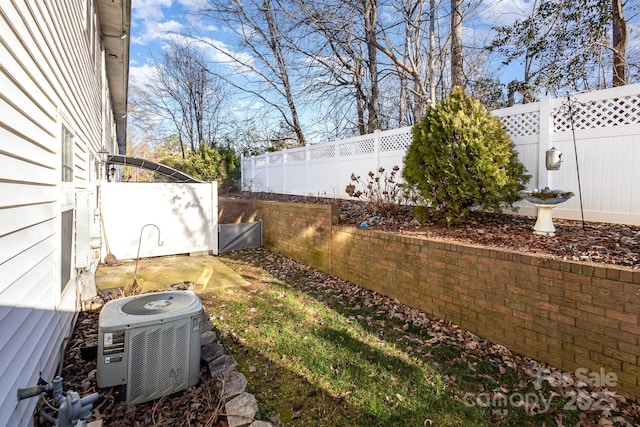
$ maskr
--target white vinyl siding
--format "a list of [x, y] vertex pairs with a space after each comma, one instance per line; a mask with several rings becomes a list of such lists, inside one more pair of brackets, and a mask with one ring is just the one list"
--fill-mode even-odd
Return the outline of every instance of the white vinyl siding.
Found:
[[[75, 244], [74, 204], [76, 191], [91, 191], [95, 165], [92, 156], [104, 144], [102, 127], [114, 125], [108, 101], [103, 92], [107, 89], [99, 43], [100, 36], [95, 13], [97, 9], [95, 0], [69, 1], [14, 0], [0, 2], [0, 154], [0, 420], [7, 425], [25, 425], [33, 412], [37, 398], [17, 402], [16, 389], [36, 384], [40, 371], [45, 379], [51, 380], [57, 367], [61, 345], [72, 324], [77, 306], [74, 258]], [[63, 217], [72, 218], [63, 225]]]

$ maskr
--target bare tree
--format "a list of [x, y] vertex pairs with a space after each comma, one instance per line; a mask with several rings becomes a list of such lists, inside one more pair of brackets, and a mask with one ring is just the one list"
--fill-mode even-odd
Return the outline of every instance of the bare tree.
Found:
[[[380, 51], [387, 56], [396, 67], [400, 84], [399, 117], [403, 116], [403, 109], [405, 105], [411, 110], [411, 119], [408, 124], [414, 123], [421, 119], [427, 106], [435, 103], [435, 43], [435, 0], [430, 1], [430, 9], [426, 11], [427, 0], [401, 0], [395, 7], [402, 20], [401, 25], [404, 30], [404, 37], [393, 37], [384, 27], [381, 31], [383, 40], [377, 42], [377, 46]], [[424, 42], [428, 31], [428, 45], [425, 49]], [[394, 23], [388, 26], [392, 28], [399, 26]], [[426, 61], [423, 50], [427, 50]], [[424, 19], [427, 13], [428, 21]], [[429, 28], [425, 29], [428, 22]], [[402, 117], [398, 120], [402, 123]]]
[[[253, 0], [249, 1], [231, 0], [207, 0], [204, 7], [199, 10], [200, 15], [215, 22], [225, 22], [230, 30], [237, 34], [240, 45], [244, 48], [244, 52], [234, 52], [222, 44], [203, 39], [202, 41], [207, 43], [234, 64], [239, 75], [221, 75], [224, 80], [235, 88], [258, 98], [264, 103], [277, 111], [283, 121], [295, 133], [299, 147], [307, 144], [300, 120], [293, 82], [290, 75], [293, 66], [291, 57], [287, 55], [287, 42], [288, 34], [291, 29], [288, 22], [283, 22], [287, 15], [280, 0]], [[240, 75], [249, 76], [251, 80], [239, 84], [235, 79]]]
[[379, 91], [378, 72], [377, 49], [377, 27], [378, 19], [377, 0], [360, 0], [364, 21], [365, 41], [367, 49], [368, 61], [368, 70], [371, 90], [370, 99], [368, 103], [368, 124], [369, 132], [380, 128], [379, 115]]
[[621, 0], [612, 0], [612, 24], [613, 42], [612, 46], [613, 54], [613, 81], [612, 83], [614, 87], [627, 84], [627, 65], [625, 57], [625, 54], [627, 42], [627, 29], [623, 11], [624, 2]]
[[[451, 2], [449, 10], [444, 10], [443, 5], [450, 5], [444, 2], [438, 5], [435, 0], [395, 0], [388, 6], [394, 8], [398, 22], [388, 22], [379, 30], [380, 36], [378, 47], [397, 68], [401, 93], [408, 95], [401, 98], [399, 104], [402, 109], [406, 103], [412, 111], [411, 124], [421, 119], [427, 107], [435, 105], [438, 87], [441, 97], [445, 95], [453, 85], [468, 86], [470, 76], [478, 78], [474, 73], [475, 64], [471, 63], [471, 68], [467, 60], [471, 54], [465, 51], [465, 62], [462, 61], [462, 22], [469, 20], [480, 4], [482, 0], [472, 0]], [[447, 26], [443, 19], [438, 19], [438, 15], [449, 17]]]
[[[435, 94], [438, 78], [435, 71], [436, 59], [441, 57], [440, 48], [435, 45], [436, 16], [436, 2], [427, 0], [353, 0], [323, 1], [297, 0], [296, 4], [306, 17], [299, 22], [312, 28], [298, 47], [308, 58], [309, 67], [319, 70], [313, 85], [327, 84], [322, 93], [329, 90], [343, 90], [346, 86], [352, 89], [351, 93], [357, 114], [358, 129], [361, 134], [390, 126], [400, 126], [414, 123], [421, 118], [426, 106], [435, 104]], [[380, 8], [384, 8], [387, 18], [383, 23], [379, 18]], [[309, 50], [309, 39], [315, 40], [316, 50]], [[345, 97], [334, 97], [333, 100], [347, 101]], [[328, 76], [321, 82], [317, 79], [318, 75]], [[297, 10], [289, 13], [295, 16]], [[398, 16], [397, 20], [389, 19]]]
[[[451, 22], [437, 19], [439, 13], [449, 18], [449, 10], [445, 11], [435, 0], [295, 0], [296, 8], [289, 11], [290, 18], [309, 29], [301, 39], [295, 41], [295, 46], [307, 59], [308, 68], [317, 71], [308, 75], [308, 85], [332, 100], [331, 107], [333, 111], [346, 111], [335, 103], [347, 102], [355, 107], [359, 133], [366, 133], [389, 126], [410, 125], [421, 119], [427, 107], [435, 105], [437, 88], [443, 96], [450, 90], [450, 48], [446, 47], [451, 43]], [[459, 6], [459, 16], [461, 20], [467, 19], [476, 9], [481, 0], [468, 0]], [[384, 21], [378, 18], [381, 13], [385, 15]], [[464, 73], [460, 83], [465, 84]]]
[[289, 11], [292, 20], [297, 20], [298, 24], [306, 29], [296, 41], [296, 47], [300, 54], [305, 56], [307, 65], [306, 86], [314, 90], [318, 96], [328, 100], [329, 113], [348, 113], [350, 107], [355, 108], [356, 120], [337, 121], [334, 116], [331, 121], [354, 125], [360, 134], [365, 134], [381, 128], [384, 121], [380, 116], [380, 97], [378, 53], [376, 39], [378, 17], [377, 0], [348, 0], [328, 2], [303, 0], [295, 0], [296, 9]]
[[436, 98], [435, 63], [435, 18], [436, 4], [435, 0], [430, 0], [429, 15], [429, 37], [428, 60], [428, 66], [430, 78], [429, 81], [429, 97], [431, 106], [435, 108], [436, 102]]
[[144, 82], [138, 82], [131, 98], [133, 111], [145, 112], [168, 123], [167, 134], [176, 134], [180, 141], [183, 158], [185, 155], [185, 146], [194, 153], [202, 142], [214, 146], [221, 119], [221, 108], [225, 95], [223, 86], [206, 68], [202, 51], [190, 40], [175, 38], [168, 42], [160, 58], [154, 58], [155, 76]]

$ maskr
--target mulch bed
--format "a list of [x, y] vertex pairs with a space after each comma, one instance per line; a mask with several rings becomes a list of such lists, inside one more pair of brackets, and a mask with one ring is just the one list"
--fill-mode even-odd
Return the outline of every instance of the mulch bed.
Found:
[[[121, 391], [118, 386], [99, 390], [96, 383], [97, 365], [96, 358], [83, 358], [81, 347], [97, 343], [98, 333], [98, 320], [100, 309], [79, 312], [73, 335], [67, 345], [62, 373], [64, 391], [76, 391], [81, 397], [98, 391], [100, 398], [94, 405], [94, 416], [91, 420], [101, 419], [105, 426], [132, 426], [136, 427], [159, 426], [184, 426], [227, 427], [226, 417], [221, 416], [222, 408], [219, 392], [219, 382], [210, 375], [208, 367], [204, 364], [200, 370], [200, 383], [196, 386], [163, 398], [132, 406], [121, 400]], [[55, 412], [48, 408], [40, 401], [36, 413], [43, 409], [52, 416], [56, 416]], [[38, 426], [51, 426], [49, 422], [41, 418], [36, 421]]]
[[373, 207], [362, 201], [354, 199], [338, 199], [265, 193], [237, 192], [224, 197], [302, 203], [337, 204], [343, 218], [341, 225], [358, 227], [366, 221], [368, 230], [396, 233], [421, 238], [448, 240], [490, 247], [503, 248], [525, 253], [545, 254], [558, 259], [606, 264], [628, 267], [636, 270], [640, 269], [640, 226], [591, 222], [585, 222], [584, 227], [581, 221], [553, 219], [557, 234], [552, 237], [535, 235], [532, 231], [536, 217], [505, 214], [472, 213], [468, 221], [461, 225], [447, 226], [439, 223], [432, 219], [423, 224], [412, 216], [409, 208], [402, 209], [400, 214], [394, 217], [383, 217], [371, 220], [377, 213]]

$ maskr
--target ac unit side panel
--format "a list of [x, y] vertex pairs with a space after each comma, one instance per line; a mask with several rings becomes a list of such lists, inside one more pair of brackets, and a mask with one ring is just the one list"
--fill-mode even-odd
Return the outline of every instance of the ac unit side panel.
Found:
[[166, 331], [165, 339], [169, 342], [171, 341], [176, 342], [172, 352], [167, 352], [165, 362], [162, 368], [163, 374], [161, 392], [165, 394], [169, 394], [176, 390], [185, 389], [188, 385], [188, 368], [189, 364], [188, 355], [189, 349], [188, 345], [190, 337], [188, 335], [190, 323], [190, 319], [186, 319], [186, 321], [175, 328]]
[[126, 329], [110, 328], [99, 330], [97, 360], [97, 387], [102, 388], [126, 384], [128, 376], [128, 351], [129, 335], [130, 331]]
[[162, 356], [160, 352], [159, 338], [161, 332], [159, 327], [146, 327], [132, 330], [129, 351], [129, 365], [126, 396], [129, 403], [140, 403], [155, 398], [154, 393], [149, 390], [157, 390], [158, 386], [160, 360]]
[[173, 377], [174, 375], [173, 370], [178, 369], [178, 364], [176, 360], [175, 353], [179, 344], [176, 338], [176, 330], [184, 327], [184, 322], [178, 327], [165, 330], [162, 335], [163, 346], [162, 365], [160, 368], [161, 375], [160, 376], [160, 393], [165, 394], [170, 394], [174, 390], [173, 383]]

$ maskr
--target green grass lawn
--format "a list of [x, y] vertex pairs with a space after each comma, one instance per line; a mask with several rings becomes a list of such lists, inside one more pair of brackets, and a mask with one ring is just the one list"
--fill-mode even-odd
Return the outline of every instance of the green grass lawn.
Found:
[[[500, 356], [500, 348], [443, 321], [434, 319], [389, 299], [293, 262], [263, 249], [226, 254], [220, 259], [245, 278], [251, 285], [202, 295], [202, 301], [225, 344], [247, 378], [252, 392], [258, 400], [263, 417], [294, 426], [476, 426], [490, 425], [523, 426], [589, 425], [600, 418], [601, 411], [582, 411], [570, 406], [572, 398], [545, 383], [540, 388], [517, 367], [526, 360], [515, 355]], [[543, 401], [551, 398], [551, 405], [547, 408]]]

